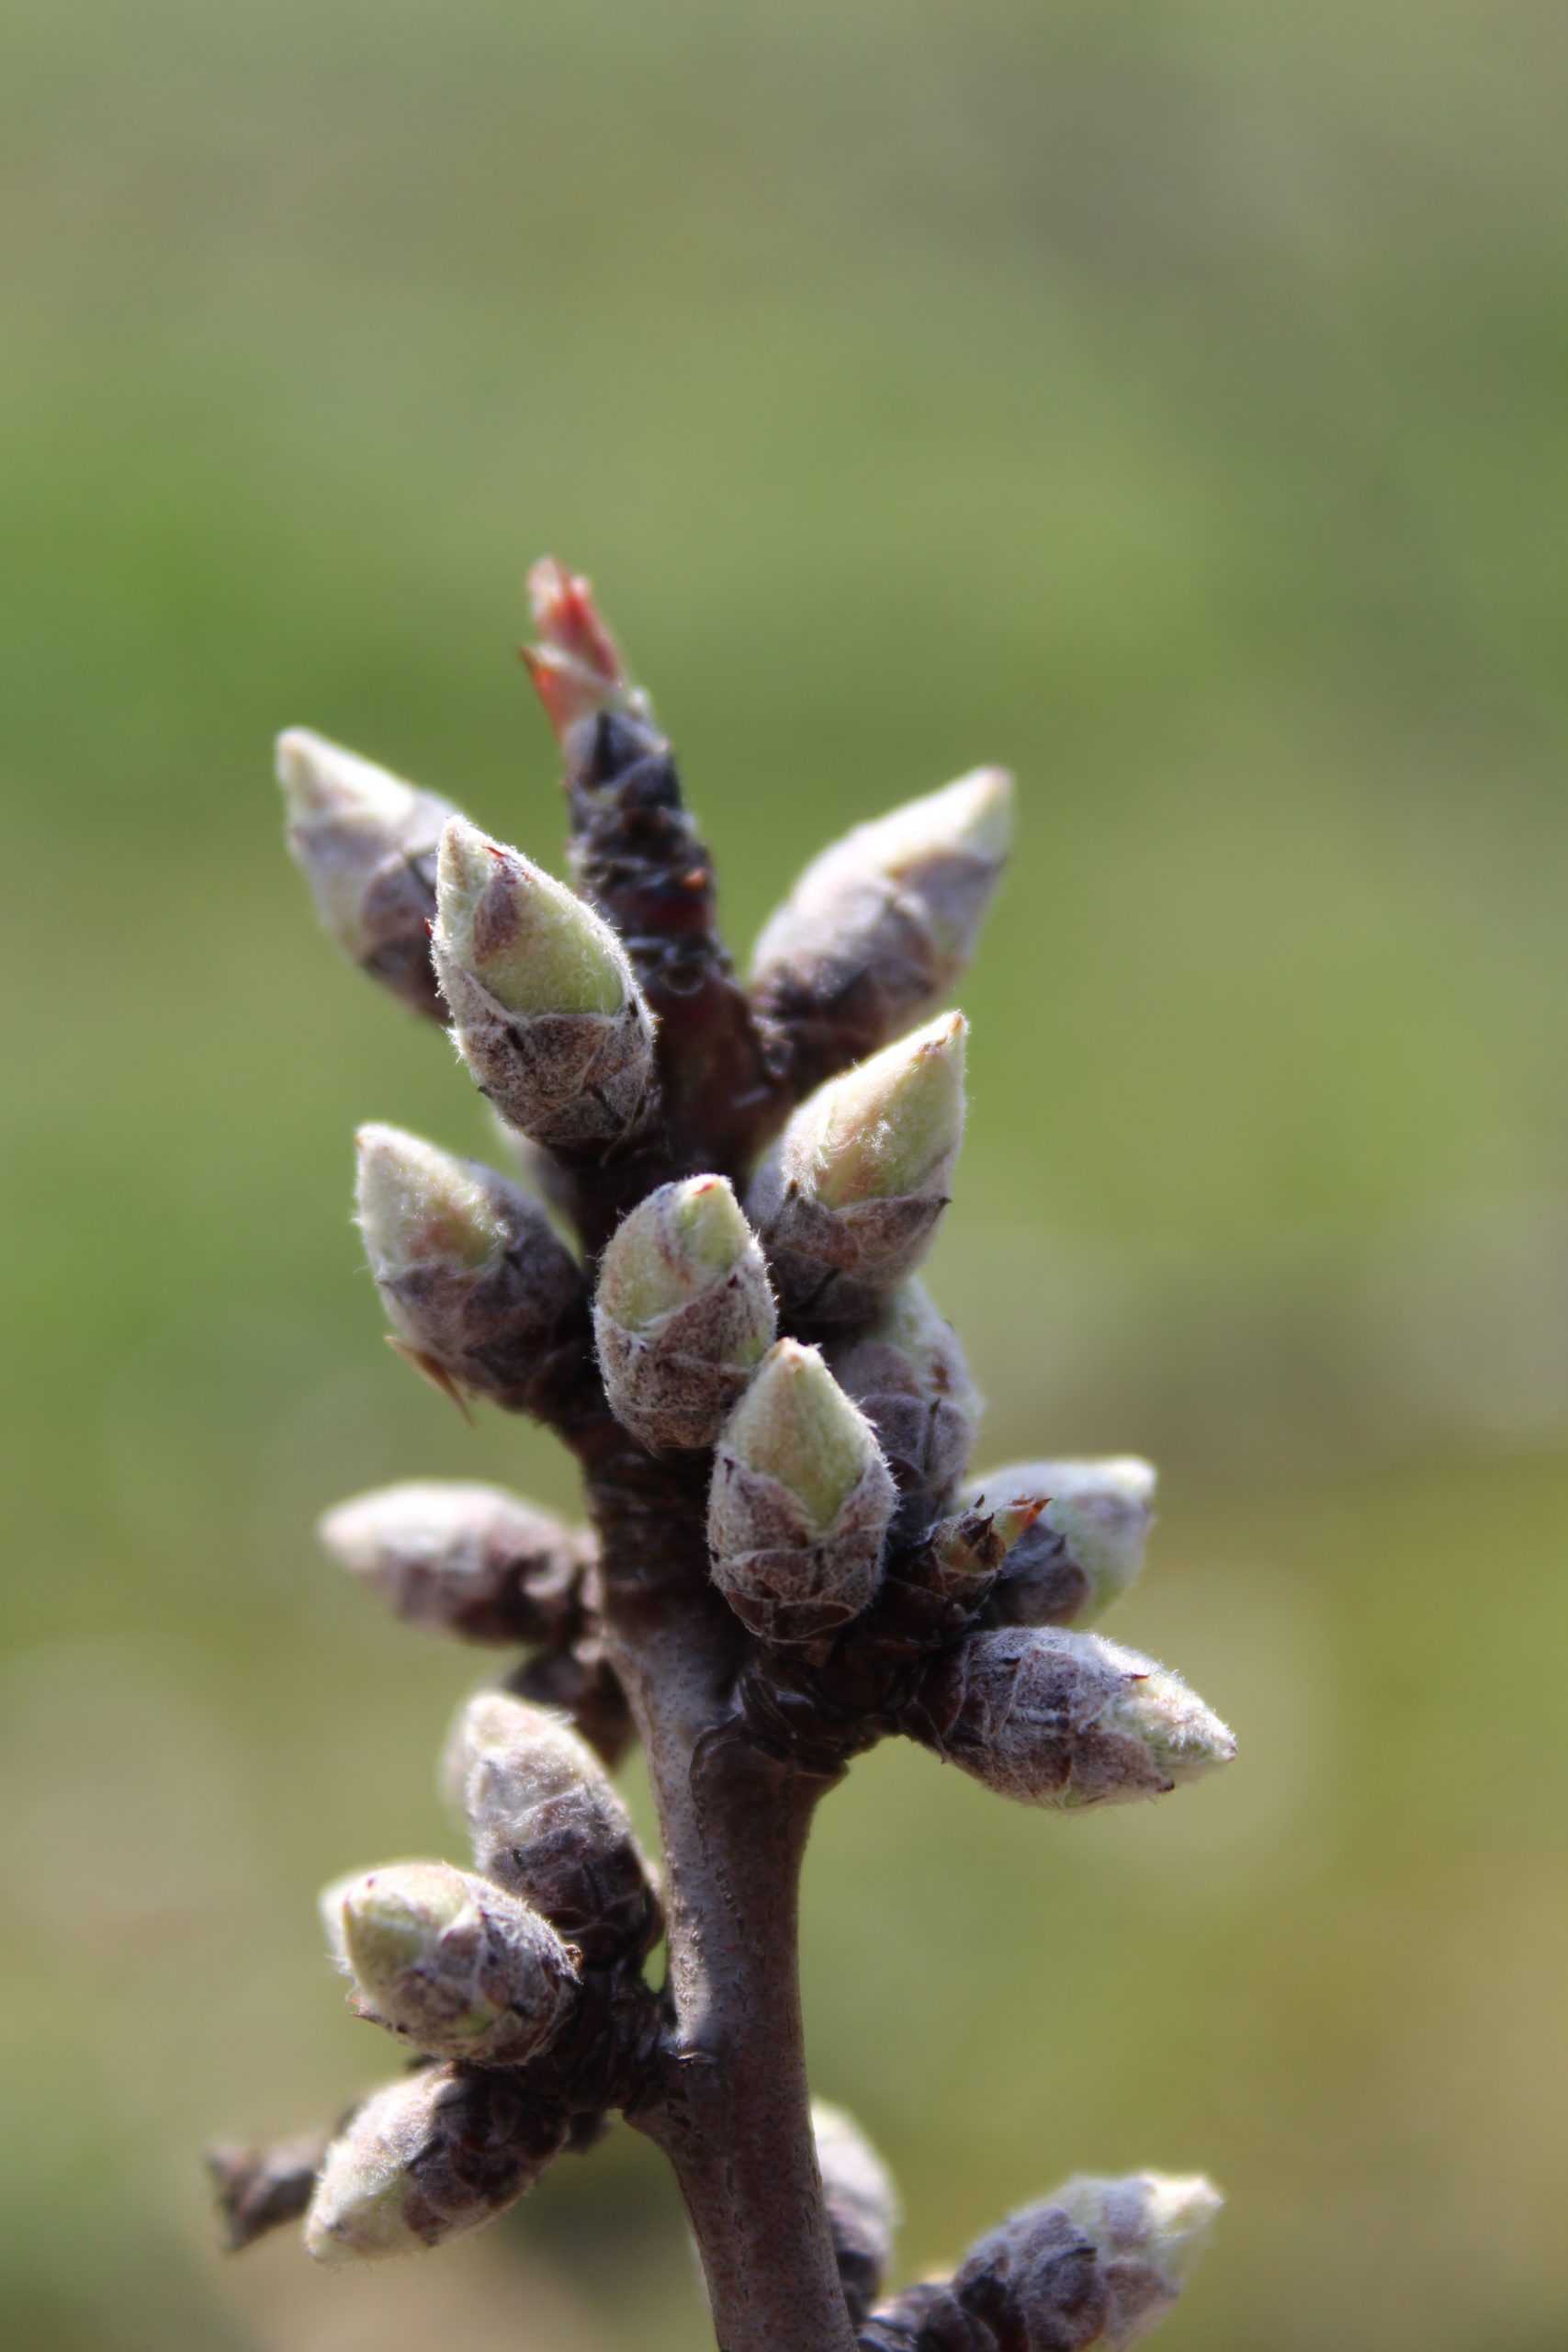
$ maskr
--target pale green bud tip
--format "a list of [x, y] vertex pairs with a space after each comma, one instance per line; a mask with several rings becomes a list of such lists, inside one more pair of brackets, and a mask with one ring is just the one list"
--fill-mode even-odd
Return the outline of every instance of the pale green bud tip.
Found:
[[514, 851], [494, 842], [465, 820], [454, 818], [442, 832], [437, 867], [437, 948], [474, 977], [505, 1011], [525, 1018], [556, 1013], [613, 1015], [624, 1008], [629, 992], [628, 967], [614, 933], [571, 890]]
[[1147, 2261], [1175, 2281], [1182, 2280], [1206, 2243], [1224, 2199], [1206, 2177], [1145, 2173], [1120, 2179], [1075, 2177], [1051, 2200], [1083, 2228], [1105, 2260], [1137, 2259]]
[[291, 825], [305, 828], [323, 820], [389, 830], [398, 829], [414, 809], [420, 797], [415, 788], [382, 767], [306, 729], [287, 729], [276, 741], [276, 766]]
[[372, 1999], [385, 1994], [401, 1975], [426, 1959], [440, 1938], [474, 1907], [472, 1895], [461, 1873], [446, 1865], [414, 1862], [388, 1866], [362, 1875], [331, 1894], [341, 1909], [343, 1958], [363, 1991]]
[[903, 805], [864, 830], [873, 834], [885, 869], [896, 876], [932, 855], [959, 854], [998, 863], [1007, 854], [1012, 832], [1013, 778], [1003, 767], [988, 766], [970, 772], [944, 787]]
[[728, 1182], [720, 1176], [702, 1175], [660, 1188], [636, 1207], [618, 1228], [604, 1253], [598, 1295], [600, 1304], [624, 1329], [642, 1332], [731, 1274], [755, 1245], [755, 1238]]
[[867, 1469], [879, 1458], [879, 1448], [869, 1424], [833, 1377], [818, 1350], [787, 1339], [775, 1343], [725, 1428], [722, 1445], [747, 1467], [784, 1487], [821, 1532], [829, 1529]]
[[389, 1125], [372, 1125], [357, 1132], [356, 1213], [375, 1273], [386, 1281], [413, 1267], [447, 1261], [478, 1270], [507, 1245], [506, 1228], [491, 1192], [466, 1163], [417, 1136]]
[[1120, 1732], [1138, 1742], [1157, 1771], [1171, 1784], [1184, 1784], [1233, 1761], [1237, 1749], [1234, 1732], [1172, 1671], [1106, 1643], [1106, 1655], [1137, 1676], [1113, 1702], [1100, 1722], [1105, 1732]]
[[964, 1117], [964, 1073], [968, 1025], [961, 1012], [945, 1014], [822, 1088], [799, 1115], [801, 1127], [789, 1142], [814, 1164], [810, 1185], [825, 1206], [844, 1207], [863, 1200], [897, 1198], [917, 1193], [945, 1170], [961, 1140]]

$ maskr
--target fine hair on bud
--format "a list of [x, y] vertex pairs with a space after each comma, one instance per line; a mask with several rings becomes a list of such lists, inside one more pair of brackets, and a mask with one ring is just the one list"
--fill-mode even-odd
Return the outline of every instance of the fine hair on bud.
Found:
[[1235, 1750], [1232, 1733], [1175, 1674], [1146, 1657], [1092, 1634], [1050, 1629], [1008, 1628], [977, 1632], [935, 1661], [922, 1677], [904, 1724], [913, 1735], [1000, 1793], [1028, 1803], [1070, 1811], [1156, 1796], [1231, 1761]]
[[333, 1956], [354, 1983], [356, 2012], [401, 2037], [427, 2055], [487, 2065], [517, 2065], [550, 2048], [576, 2014], [581, 1988], [575, 1953], [538, 1911], [497, 1885], [440, 1861], [391, 1864], [333, 1884], [322, 1897], [322, 1914]]
[[310, 887], [322, 926], [345, 956], [423, 1015], [440, 1019], [443, 1008], [431, 960], [429, 933], [435, 908], [435, 865], [441, 831], [457, 812], [444, 798], [410, 784], [306, 729], [290, 729], [276, 739], [276, 771], [287, 800], [288, 845]]
[[820, 1088], [795, 1112], [754, 1180], [748, 1202], [785, 1311], [805, 1323], [835, 1326], [865, 1321], [925, 1256], [946, 1203], [963, 1131], [965, 1021], [955, 1012], [942, 1017]]
[[829, 1363], [847, 1394], [859, 1405], [876, 1435], [905, 1505], [939, 1510], [948, 1501], [966, 1464], [984, 1408], [955, 1331], [935, 1308], [919, 1281], [911, 1279], [899, 1285], [863, 1329], [829, 1351]]
[[534, 2186], [566, 2140], [568, 2124], [558, 2111], [529, 2099], [511, 2072], [441, 2066], [425, 2069], [389, 2086], [362, 2104], [329, 2149], [306, 2218], [306, 2248], [316, 2260], [333, 2266], [387, 2257], [434, 2246], [493, 2218]]
[[654, 1095], [653, 1023], [615, 933], [569, 888], [520, 854], [456, 818], [442, 834], [437, 868], [438, 916], [432, 943], [435, 967], [452, 1018], [454, 1039], [477, 1084], [512, 1127], [559, 1154], [598, 1153], [639, 1133], [652, 1114]]
[[1104, 2352], [1125, 2352], [1160, 2319], [1179, 2295], [1190, 2266], [1204, 2245], [1224, 2199], [1204, 2177], [1143, 2173], [1123, 2178], [1074, 2177], [1050, 2201], [1087, 2234], [1096, 2247], [1108, 2295], [1107, 2323], [1100, 2342]]
[[609, 1402], [618, 1419], [652, 1450], [697, 1449], [710, 1446], [774, 1338], [776, 1314], [764, 1256], [727, 1180], [704, 1174], [660, 1187], [635, 1207], [614, 1234], [603, 1256], [593, 1312], [598, 1354]]
[[1097, 1460], [1043, 1461], [1008, 1465], [971, 1480], [963, 1492], [965, 1502], [996, 1505], [1023, 1497], [1045, 1505], [1033, 1526], [1010, 1556], [987, 1612], [993, 1623], [1033, 1626], [1085, 1626], [1096, 1621], [1125, 1592], [1139, 1574], [1152, 1518], [1156, 1475], [1151, 1465], [1134, 1457]]
[[859, 1616], [871, 1602], [879, 1583], [884, 1541], [897, 1496], [893, 1480], [867, 1419], [839, 1385], [818, 1351], [789, 1339], [777, 1341], [719, 1436], [710, 1488], [708, 1533], [714, 1579], [744, 1623], [767, 1641], [784, 1645], [817, 1641]]
[[317, 1527], [327, 1554], [380, 1595], [400, 1618], [424, 1629], [481, 1643], [547, 1643], [574, 1623], [581, 1610], [581, 1588], [590, 1541], [503, 1488], [471, 1482], [407, 1481], [349, 1499], [325, 1513]]
[[563, 1373], [582, 1338], [584, 1298], [581, 1272], [535, 1202], [495, 1172], [391, 1126], [371, 1125], [358, 1133], [357, 1214], [370, 1264], [396, 1337], [437, 1384], [482, 1395], [511, 1409], [531, 1408]]
[[954, 2341], [967, 2352], [1086, 2352], [1090, 2346], [1103, 2348], [1111, 2300], [1093, 2241], [1073, 2218], [1055, 2204], [1040, 2204], [1017, 2214], [973, 2246], [951, 2281], [950, 2301], [974, 2333], [966, 2335], [954, 2327], [948, 2335], [928, 2322], [931, 2342]]
[[963, 974], [1000, 876], [1010, 832], [1011, 778], [1000, 768], [985, 768], [852, 831], [809, 865], [757, 943], [753, 959], [753, 999], [762, 1017], [788, 1037], [794, 1070], [809, 1084], [882, 1047], [930, 1015]]
[[469, 1828], [477, 1868], [544, 1914], [591, 1964], [645, 1952], [657, 1941], [663, 1923], [658, 1895], [626, 1807], [596, 1755], [567, 1724], [544, 1709], [502, 1691], [481, 1691], [461, 1709], [449, 1739], [443, 1776], [448, 1799]]
[[897, 2190], [886, 2165], [852, 2116], [838, 2107], [814, 2099], [811, 2109], [813, 2133], [826, 2210], [840, 2277], [852, 2320], [858, 2324], [874, 2303], [890, 2266], [901, 2215]]

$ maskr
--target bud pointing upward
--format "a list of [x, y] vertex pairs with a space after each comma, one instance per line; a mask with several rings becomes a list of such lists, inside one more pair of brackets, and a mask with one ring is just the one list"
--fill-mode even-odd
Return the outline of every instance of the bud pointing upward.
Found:
[[1025, 1625], [1088, 1625], [1121, 1597], [1138, 1575], [1152, 1519], [1151, 1502], [1156, 1480], [1152, 1465], [1134, 1457], [1099, 1460], [1026, 1463], [1005, 1467], [970, 1481], [963, 1496], [970, 1504], [1028, 1496], [1045, 1505], [1034, 1526], [1012, 1556], [990, 1602], [990, 1615], [998, 1623]]
[[769, 1258], [785, 1310], [812, 1322], [837, 1324], [863, 1320], [925, 1255], [944, 1206], [963, 1130], [965, 1020], [953, 1012], [818, 1090], [791, 1119], [779, 1144], [757, 1175], [748, 1204]]
[[748, 1627], [772, 1641], [784, 1644], [814, 1640], [858, 1616], [872, 1600], [879, 1581], [882, 1546], [896, 1495], [893, 1481], [869, 1425], [838, 1385], [817, 1351], [787, 1339], [777, 1342], [719, 1436], [710, 1496], [708, 1527], [715, 1580]]
[[797, 1083], [812, 1083], [879, 1047], [927, 1015], [964, 973], [999, 876], [1010, 835], [1012, 783], [1006, 770], [986, 767], [854, 830], [814, 861], [763, 931], [753, 959], [753, 997], [760, 1014], [786, 1040], [790, 1069]]
[[906, 1504], [901, 1517], [918, 1521], [923, 1507], [942, 1508], [964, 1471], [980, 1416], [981, 1401], [955, 1332], [938, 1312], [919, 1280], [909, 1279], [894, 1292], [867, 1329], [840, 1342], [830, 1357], [835, 1374], [866, 1415], [879, 1439]]
[[391, 1126], [371, 1125], [358, 1133], [357, 1208], [371, 1268], [395, 1332], [416, 1361], [439, 1385], [475, 1391], [513, 1409], [536, 1409], [579, 1340], [583, 1289], [580, 1271], [534, 1202], [493, 1172]]
[[651, 1447], [699, 1448], [710, 1444], [774, 1337], [775, 1311], [762, 1253], [728, 1183], [719, 1176], [701, 1176], [659, 1188], [626, 1216], [604, 1252], [593, 1314], [600, 1360], [611, 1405], [622, 1423]]
[[344, 955], [421, 1013], [440, 1020], [443, 1010], [431, 963], [428, 933], [435, 905], [434, 865], [442, 828], [456, 814], [450, 804], [307, 729], [294, 728], [278, 736], [276, 768], [288, 802], [289, 848], [305, 875], [324, 928]]
[[645, 698], [629, 685], [621, 654], [593, 600], [591, 582], [583, 576], [571, 574], [556, 558], [545, 558], [532, 568], [527, 584], [539, 646], [523, 648], [523, 658], [552, 728], [562, 742], [578, 724], [608, 709], [646, 709]]
[[652, 1080], [652, 1022], [615, 932], [565, 887], [521, 855], [457, 818], [442, 835], [437, 876], [438, 920], [433, 944], [436, 970], [453, 1016], [453, 1035], [478, 1084], [511, 1125], [537, 1142], [570, 1153], [621, 1139], [647, 1121]]

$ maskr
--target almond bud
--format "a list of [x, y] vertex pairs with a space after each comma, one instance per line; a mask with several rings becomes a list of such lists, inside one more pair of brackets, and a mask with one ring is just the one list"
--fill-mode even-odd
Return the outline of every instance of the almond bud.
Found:
[[719, 1436], [710, 1492], [708, 1531], [715, 1580], [748, 1627], [771, 1641], [784, 1644], [815, 1640], [857, 1617], [872, 1600], [879, 1580], [883, 1543], [897, 1492], [868, 1421], [845, 1395], [816, 1350], [786, 1339], [776, 1343]]
[[848, 1395], [858, 1404], [875, 1432], [901, 1495], [907, 1502], [941, 1509], [964, 1472], [980, 1419], [983, 1402], [970, 1374], [957, 1334], [935, 1308], [919, 1280], [909, 1279], [891, 1295], [864, 1330], [829, 1351], [831, 1368]]
[[1162, 1794], [1233, 1759], [1235, 1743], [1230, 1731], [1174, 1673], [1098, 1635], [1053, 1630], [1012, 1628], [976, 1633], [927, 1670], [904, 1721], [907, 1730], [1005, 1796], [1065, 1811]]
[[464, 1161], [402, 1130], [372, 1125], [358, 1133], [357, 1209], [367, 1254], [389, 1319], [408, 1351], [438, 1384], [482, 1394], [511, 1408], [530, 1408], [546, 1395], [579, 1337], [583, 1284], [578, 1266], [536, 1204], [512, 1184], [478, 1163]]
[[811, 864], [762, 932], [753, 956], [753, 995], [760, 1015], [786, 1034], [796, 1077], [808, 1084], [883, 1046], [930, 1014], [964, 970], [1002, 868], [1010, 830], [1011, 778], [1000, 769], [987, 767], [855, 829]]
[[426, 1629], [480, 1642], [532, 1644], [547, 1641], [576, 1616], [589, 1540], [502, 1488], [476, 1483], [409, 1481], [362, 1495], [336, 1506], [320, 1520], [317, 1532], [326, 1551], [351, 1574], [378, 1589], [400, 1618]]
[[331, 2265], [396, 2256], [437, 2245], [492, 2218], [534, 2186], [566, 2139], [566, 2122], [557, 2109], [539, 2107], [520, 2091], [515, 2076], [505, 2072], [439, 2066], [423, 2070], [387, 2086], [360, 2106], [329, 2150], [306, 2218], [305, 2245], [316, 2260]]
[[[949, 2295], [956, 2312], [950, 2340], [966, 2352], [1085, 2352], [1091, 2346], [1102, 2352], [1111, 2300], [1092, 2241], [1072, 2218], [1054, 2204], [1039, 2204], [1014, 2216], [973, 2246], [951, 2281]], [[935, 2340], [948, 2340], [932, 2327]]]
[[619, 941], [608, 925], [568, 888], [519, 854], [456, 818], [442, 835], [437, 873], [438, 918], [433, 944], [436, 971], [453, 1017], [454, 1039], [481, 1091], [513, 1128], [556, 1151], [602, 1150], [648, 1123], [653, 1086], [653, 1023]]
[[988, 1611], [994, 1623], [1025, 1625], [1086, 1625], [1097, 1620], [1129, 1587], [1141, 1570], [1156, 1475], [1149, 1464], [1132, 1457], [1100, 1460], [1026, 1463], [1005, 1467], [968, 1482], [963, 1498], [975, 1504], [1030, 1496], [1046, 1504], [1040, 1517], [1009, 1561]]
[[482, 1691], [459, 1713], [448, 1747], [443, 1777], [450, 1800], [469, 1826], [478, 1869], [534, 1905], [592, 1963], [650, 1949], [662, 1929], [659, 1901], [625, 1805], [591, 1748], [562, 1722], [545, 1710], [502, 1692]]
[[853, 2119], [842, 2109], [819, 2100], [812, 2102], [811, 2116], [818, 2164], [839, 2273], [852, 2322], [858, 2325], [876, 2299], [892, 2259], [897, 2231], [901, 2218], [897, 2191], [886, 2165]]
[[440, 1020], [444, 1012], [430, 958], [429, 927], [435, 909], [435, 860], [442, 829], [456, 813], [450, 804], [310, 731], [293, 728], [276, 740], [276, 772], [288, 801], [288, 845], [305, 875], [323, 926], [345, 956], [422, 1014]]
[[437, 1861], [391, 1865], [335, 1883], [322, 1896], [322, 1912], [334, 1956], [356, 1986], [355, 2009], [432, 2056], [489, 2065], [517, 2065], [548, 2048], [574, 2016], [581, 1988], [574, 1954], [537, 1910], [482, 1879]]
[[867, 1318], [926, 1254], [946, 1201], [963, 1130], [965, 1021], [956, 1012], [943, 1017], [820, 1088], [796, 1111], [754, 1182], [748, 1204], [786, 1311], [802, 1319], [836, 1326]]
[[1095, 2245], [1111, 2303], [1100, 2352], [1123, 2352], [1148, 2332], [1179, 2294], [1185, 2276], [1205, 2243], [1224, 2200], [1210, 2182], [1201, 2176], [1177, 2177], [1146, 2173], [1118, 2180], [1077, 2176], [1049, 2200], [1080, 2228]]
[[649, 1447], [697, 1449], [710, 1445], [773, 1339], [776, 1315], [762, 1253], [726, 1179], [700, 1176], [660, 1187], [636, 1207], [618, 1227], [604, 1254], [594, 1307], [594, 1326], [607, 1395], [617, 1418]]

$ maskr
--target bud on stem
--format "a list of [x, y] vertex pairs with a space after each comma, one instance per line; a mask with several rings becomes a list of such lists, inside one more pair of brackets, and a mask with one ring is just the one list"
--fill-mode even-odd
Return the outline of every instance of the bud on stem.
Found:
[[909, 1733], [1003, 1795], [1067, 1812], [1158, 1795], [1232, 1760], [1235, 1743], [1231, 1732], [1175, 1674], [1097, 1635], [1052, 1630], [1008, 1629], [976, 1633], [928, 1668], [904, 1720]]
[[319, 2261], [331, 2265], [391, 2256], [434, 2245], [489, 2221], [533, 2187], [567, 2139], [567, 2123], [558, 2110], [529, 2101], [511, 2073], [432, 2067], [390, 2085], [361, 2106], [329, 2150], [306, 2220], [306, 2249]]
[[333, 1885], [322, 1896], [322, 1913], [335, 1958], [355, 1984], [356, 2012], [407, 2040], [427, 2055], [484, 2065], [517, 2065], [548, 2049], [575, 2015], [581, 1988], [574, 1954], [537, 1910], [482, 1879], [438, 1861], [389, 1865]]
[[357, 1208], [369, 1261], [394, 1331], [422, 1369], [446, 1387], [481, 1394], [512, 1409], [544, 1410], [580, 1342], [583, 1299], [581, 1272], [536, 1204], [512, 1184], [478, 1163], [464, 1161], [402, 1130], [374, 1125], [358, 1133]]
[[1000, 874], [1010, 831], [1011, 779], [1001, 770], [988, 767], [854, 830], [809, 865], [758, 941], [753, 960], [753, 1000], [760, 1016], [779, 1034], [796, 1082], [810, 1085], [881, 1047], [929, 1015], [964, 973]]
[[924, 1257], [947, 1199], [963, 1129], [965, 1021], [954, 1012], [822, 1087], [795, 1113], [754, 1182], [747, 1205], [768, 1257], [784, 1311], [804, 1322], [835, 1326], [864, 1320]]
[[710, 1492], [708, 1532], [715, 1581], [746, 1625], [770, 1642], [788, 1644], [818, 1640], [858, 1616], [872, 1600], [879, 1579], [882, 1548], [895, 1498], [893, 1482], [868, 1422], [840, 1387], [817, 1351], [786, 1339], [776, 1343], [719, 1436]]
[[580, 1589], [592, 1542], [500, 1487], [467, 1482], [405, 1482], [346, 1500], [321, 1517], [317, 1532], [327, 1552], [355, 1577], [375, 1588], [403, 1621], [478, 1643], [545, 1643], [572, 1623], [581, 1611]]
[[858, 1404], [875, 1432], [902, 1498], [907, 1517], [944, 1505], [965, 1466], [983, 1408], [956, 1333], [934, 1307], [919, 1281], [910, 1278], [891, 1295], [864, 1330], [829, 1351], [829, 1364], [848, 1395]]
[[653, 1023], [615, 933], [568, 888], [526, 859], [457, 819], [442, 835], [437, 873], [438, 918], [433, 943], [435, 966], [453, 1019], [453, 1036], [478, 1085], [512, 1127], [569, 1158], [627, 1144], [646, 1127], [654, 1113]]
[[1122, 2179], [1075, 2177], [1049, 2200], [1085, 2232], [1096, 2248], [1108, 2291], [1110, 2308], [1100, 2352], [1124, 2352], [1161, 2319], [1180, 2292], [1187, 2272], [1205, 2244], [1224, 2200], [1210, 2182], [1201, 2176], [1175, 2177], [1146, 2173]]
[[662, 1925], [658, 1897], [626, 1808], [597, 1758], [566, 1724], [539, 1707], [504, 1693], [487, 1690], [470, 1700], [457, 1718], [443, 1774], [449, 1797], [470, 1828], [477, 1869], [536, 1906], [592, 1964], [652, 1949]]
[[660, 1187], [637, 1206], [615, 1231], [604, 1255], [594, 1308], [594, 1327], [607, 1396], [617, 1419], [651, 1449], [699, 1449], [711, 1444], [775, 1336], [775, 1309], [762, 1253], [728, 1183], [719, 1176], [700, 1176]]
[[439, 1020], [444, 1013], [431, 961], [429, 930], [435, 908], [435, 863], [441, 831], [457, 811], [446, 802], [307, 729], [294, 728], [276, 740], [276, 770], [288, 801], [288, 845], [307, 878], [322, 925], [345, 956], [420, 1013]]
[[1024, 1625], [1084, 1626], [1095, 1621], [1123, 1594], [1140, 1573], [1156, 1477], [1151, 1465], [1133, 1457], [1100, 1460], [1027, 1463], [1004, 1467], [970, 1481], [964, 1493], [969, 1502], [1032, 1496], [1045, 1505], [1029, 1536], [1020, 1544], [994, 1594], [989, 1611], [994, 1623]]
[[646, 698], [630, 685], [618, 647], [596, 606], [588, 578], [571, 574], [557, 559], [544, 558], [532, 568], [528, 580], [529, 597], [539, 644], [523, 649], [523, 659], [552, 729], [566, 747], [585, 721], [593, 721], [604, 711], [629, 710], [646, 716]]

